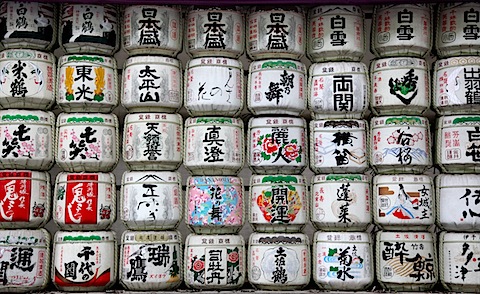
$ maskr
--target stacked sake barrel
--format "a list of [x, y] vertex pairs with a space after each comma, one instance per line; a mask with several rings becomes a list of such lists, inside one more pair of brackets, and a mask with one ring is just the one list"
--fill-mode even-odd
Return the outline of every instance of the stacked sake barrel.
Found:
[[190, 116], [185, 120], [184, 145], [184, 166], [191, 175], [186, 182], [185, 223], [191, 232], [185, 240], [184, 279], [187, 287], [200, 290], [229, 290], [241, 288], [245, 281], [245, 244], [243, 236], [239, 234], [244, 224], [244, 188], [242, 178], [237, 176], [244, 164], [244, 123], [238, 117], [244, 106], [244, 84], [243, 65], [238, 59], [244, 52], [244, 14], [240, 11], [226, 7], [208, 9], [192, 7], [186, 12], [185, 37], [185, 50], [191, 58], [186, 65], [184, 76], [184, 106]]
[[308, 285], [310, 280], [310, 249], [308, 236], [301, 231], [308, 222], [308, 209], [306, 180], [302, 173], [307, 166], [307, 138], [306, 121], [301, 115], [306, 109], [306, 66], [299, 60], [305, 55], [305, 14], [302, 9], [294, 7], [290, 9], [262, 7], [249, 9], [247, 20], [247, 55], [253, 60], [249, 67], [247, 93], [247, 107], [254, 117], [250, 118], [248, 126], [248, 164], [253, 173], [250, 179], [249, 217], [249, 221], [254, 231], [249, 237], [248, 262], [248, 282], [257, 289], [274, 290], [298, 290]]
[[319, 230], [314, 234], [313, 247], [313, 278], [320, 288], [328, 290], [364, 290], [372, 284], [374, 275], [372, 247], [370, 234], [366, 232], [371, 223], [371, 202], [370, 177], [367, 172], [368, 164], [367, 135], [367, 122], [363, 119], [368, 110], [368, 78], [366, 65], [360, 62], [365, 53], [364, 13], [359, 6], [318, 6], [309, 10], [309, 21], [307, 53], [312, 62], [309, 70], [308, 91], [309, 108], [312, 114], [310, 125], [310, 168], [315, 174], [311, 182], [310, 218], [315, 228]]
[[59, 289], [65, 291], [100, 291], [110, 288], [116, 283], [118, 260], [116, 234], [110, 229], [116, 218], [116, 194], [115, 177], [112, 172], [118, 163], [119, 155], [119, 125], [117, 116], [111, 113], [118, 103], [118, 83], [116, 62], [112, 55], [118, 48], [118, 25], [119, 15], [116, 7], [111, 5], [91, 5], [63, 4], [60, 11], [59, 44], [65, 53], [58, 61], [56, 92], [56, 102], [61, 111], [57, 118], [55, 148], [55, 160], [61, 171], [56, 177], [53, 204], [53, 218], [60, 230], [54, 235], [51, 275], [52, 282]]
[[373, 202], [372, 209], [374, 222], [381, 230], [376, 233], [376, 279], [384, 289], [399, 291], [427, 291], [433, 288], [438, 279], [435, 237], [432, 233], [435, 216], [432, 177], [424, 173], [432, 164], [430, 125], [427, 115], [430, 105], [430, 83], [429, 66], [423, 58], [429, 54], [432, 46], [432, 7], [428, 4], [376, 5], [372, 20], [371, 49], [377, 58], [372, 61], [370, 66], [371, 100], [371, 109], [375, 116], [370, 120], [370, 162], [377, 175], [373, 178]]
[[51, 237], [49, 232], [42, 227], [50, 220], [51, 199], [50, 176], [48, 172], [54, 162], [53, 149], [55, 117], [50, 109], [55, 100], [55, 58], [49, 51], [55, 42], [56, 18], [56, 9], [53, 4], [41, 3], [24, 3], [3, 1], [0, 5], [0, 18], [3, 24], [0, 34], [1, 43], [0, 62], [1, 73], [0, 92], [0, 139], [2, 143], [0, 165], [0, 253], [0, 282], [3, 292], [30, 292], [44, 289], [49, 284], [50, 249]]
[[435, 178], [436, 190], [436, 218], [438, 227], [442, 230], [439, 236], [439, 277], [444, 288], [450, 291], [480, 292], [480, 273], [478, 269], [479, 262], [476, 256], [480, 234], [478, 225], [480, 214], [478, 193], [480, 189], [479, 140], [477, 136], [480, 126], [480, 83], [480, 37], [479, 30], [480, 3], [447, 3], [439, 5], [437, 17], [436, 37], [436, 51], [438, 58], [434, 65], [433, 98], [433, 107], [438, 116], [436, 126], [437, 143], [435, 153], [436, 164], [438, 164], [442, 173]]
[[183, 281], [182, 265], [183, 261], [182, 235], [176, 229], [182, 219], [183, 213], [182, 183], [180, 174], [177, 170], [182, 162], [183, 134], [183, 118], [178, 112], [182, 105], [182, 77], [180, 61], [176, 57], [182, 49], [182, 21], [180, 8], [176, 6], [134, 5], [124, 7], [122, 28], [123, 48], [129, 55], [124, 64], [121, 103], [128, 112], [124, 120], [122, 151], [123, 160], [128, 168], [123, 174], [121, 188], [121, 219], [128, 229], [122, 235], [119, 274], [120, 283], [126, 290], [141, 291], [175, 290]]

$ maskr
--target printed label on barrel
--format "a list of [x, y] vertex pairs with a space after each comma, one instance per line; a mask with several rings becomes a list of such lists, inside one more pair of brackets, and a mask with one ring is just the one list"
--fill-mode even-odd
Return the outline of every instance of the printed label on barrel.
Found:
[[28, 3], [11, 1], [6, 1], [1, 3], [0, 8], [0, 18], [2, 19], [3, 25], [0, 31], [0, 38], [6, 48], [13, 48], [17, 47], [19, 40], [28, 40], [27, 45], [40, 50], [46, 50], [55, 41], [53, 37], [55, 36], [54, 31], [57, 27], [54, 27], [54, 3], [42, 3], [32, 2]]
[[0, 237], [0, 252], [2, 252], [0, 259], [0, 283], [5, 287], [11, 291], [15, 288], [15, 292], [35, 290], [39, 290], [46, 286], [49, 268], [49, 236], [44, 236], [48, 232], [37, 230], [33, 231], [23, 230], [2, 230]]
[[200, 123], [204, 122], [206, 124], [186, 125], [186, 156], [184, 159], [186, 168], [209, 168], [213, 166], [228, 167], [236, 170], [240, 169], [243, 163], [243, 131], [239, 121], [228, 118], [203, 118], [199, 118], [195, 123]]
[[380, 225], [420, 225], [427, 226], [433, 224], [433, 193], [431, 184], [426, 176], [415, 176], [411, 179], [410, 176], [394, 176], [387, 178], [387, 176], [378, 176], [382, 179], [381, 183], [377, 182], [375, 185], [376, 193], [376, 199], [374, 199], [376, 208], [375, 214], [376, 220]]
[[249, 88], [248, 106], [254, 113], [283, 112], [295, 114], [299, 114], [304, 110], [306, 105], [305, 94], [305, 66], [299, 62], [284, 60], [268, 60], [255, 62], [250, 65]]
[[178, 9], [159, 6], [132, 6], [126, 7], [124, 15], [123, 44], [127, 51], [134, 51], [137, 49], [158, 53], [157, 52], [173, 56], [180, 51], [181, 46], [180, 13]]
[[76, 45], [74, 43], [93, 43], [93, 46], [104, 47], [104, 49], [98, 49], [102, 52], [112, 54], [118, 43], [117, 12], [116, 7], [112, 5], [94, 5], [72, 4], [65, 4], [63, 7], [61, 22], [62, 29], [61, 32], [61, 44], [64, 45], [68, 52], [72, 50], [79, 52], [84, 48], [80, 44]]
[[441, 6], [439, 14], [439, 21], [437, 25], [437, 48], [441, 57], [448, 56], [465, 55], [465, 52], [470, 53], [471, 51], [471, 55], [479, 54], [480, 48], [478, 45], [478, 40], [480, 37], [480, 28], [479, 24], [480, 18], [480, 4], [472, 2], [470, 3], [451, 3]]
[[136, 57], [130, 58], [130, 62], [136, 61], [136, 64], [127, 64], [123, 78], [123, 89], [122, 104], [128, 109], [132, 108], [143, 107], [148, 108], [163, 107], [171, 109], [176, 109], [180, 107], [181, 101], [181, 74], [178, 62], [173, 59], [168, 59], [164, 60], [159, 57], [155, 59], [151, 56], [142, 60], [141, 57]]
[[240, 179], [235, 177], [191, 177], [188, 182], [188, 197], [187, 224], [193, 227], [200, 226], [232, 226], [241, 227], [243, 224], [243, 193]]
[[431, 49], [432, 41], [431, 7], [425, 4], [419, 4], [417, 5], [387, 5], [376, 9], [374, 17], [374, 33], [372, 44], [376, 53], [382, 56], [408, 54], [418, 56], [424, 56]]
[[448, 285], [453, 284], [451, 288], [455, 291], [467, 291], [468, 287], [474, 286], [476, 290], [480, 285], [480, 271], [477, 269], [480, 268], [480, 243], [479, 245], [480, 238], [479, 234], [447, 233], [446, 232], [441, 235], [442, 243], [440, 246], [441, 250], [439, 253], [441, 259], [439, 264], [443, 264], [443, 269], [441, 272], [441, 276], [442, 282]]
[[342, 243], [333, 233], [327, 236], [328, 241], [317, 240], [315, 245], [316, 257], [316, 263], [314, 264], [316, 272], [315, 281], [323, 286], [334, 289], [338, 288], [343, 289], [362, 289], [369, 284], [373, 280], [371, 248], [369, 243], [357, 239], [355, 235], [352, 233], [348, 243]]
[[441, 131], [439, 140], [441, 153], [440, 163], [447, 164], [465, 164], [476, 165], [480, 160], [480, 116], [456, 116], [446, 116], [441, 119]]
[[[143, 244], [127, 244], [123, 245], [123, 252], [121, 253], [123, 257], [122, 267], [122, 274], [121, 278], [123, 283], [133, 288], [142, 287], [149, 288], [146, 284], [158, 283], [161, 284], [175, 284], [179, 282], [182, 275], [180, 271], [182, 261], [181, 258], [180, 244], [167, 244], [159, 242], [155, 244]], [[163, 285], [157, 285], [162, 288], [166, 287]]]
[[259, 56], [267, 54], [268, 55], [280, 57], [290, 57], [294, 59], [299, 59], [305, 53], [305, 20], [303, 14], [293, 12], [293, 11], [276, 10], [274, 11], [263, 11], [251, 13], [248, 17], [247, 32], [249, 32], [247, 39], [247, 52], [255, 59], [260, 58]]
[[[68, 234], [62, 238], [62, 242], [57, 242], [54, 246], [54, 273], [53, 281], [57, 287], [64, 289], [87, 289], [91, 287], [106, 288], [116, 279], [115, 274], [115, 245], [113, 241], [101, 241], [106, 238], [94, 234], [90, 236], [68, 236]], [[75, 240], [84, 240], [88, 242], [75, 242]], [[62, 243], [73, 241], [73, 243]]]
[[28, 101], [34, 102], [34, 104], [43, 104], [46, 108], [54, 99], [54, 94], [55, 72], [53, 59], [51, 55], [39, 51], [21, 50], [9, 50], [5, 51], [0, 54], [0, 72], [1, 76], [0, 85], [0, 91], [3, 97], [12, 97], [20, 99], [33, 99]]
[[[402, 107], [417, 108], [419, 114], [429, 107], [429, 82], [430, 78], [427, 69], [426, 61], [422, 59], [412, 58], [392, 58], [388, 59], [382, 59], [375, 61], [372, 65], [373, 78], [372, 82], [372, 101], [373, 107], [387, 108], [390, 107]], [[407, 109], [410, 112], [414, 112]]]
[[151, 113], [153, 114], [145, 114], [131, 115], [127, 117], [125, 125], [126, 129], [124, 141], [124, 158], [127, 163], [139, 161], [162, 162], [181, 162], [182, 140], [182, 127], [180, 123], [175, 121], [179, 117], [170, 115]]
[[480, 104], [480, 58], [470, 57], [457, 57], [444, 60], [439, 60], [436, 65], [437, 71], [436, 70], [435, 81], [434, 106], [441, 108], [441, 107], [456, 106], [474, 106]]
[[435, 250], [429, 233], [418, 232], [420, 233], [392, 233], [394, 238], [383, 239], [379, 241], [378, 254], [377, 276], [382, 283], [398, 283], [407, 285], [420, 284], [433, 285], [438, 280], [435, 256]]
[[189, 12], [187, 24], [188, 25], [187, 36], [187, 51], [194, 56], [206, 55], [210, 52], [215, 52], [214, 55], [224, 54], [234, 58], [236, 58], [243, 53], [244, 37], [244, 20], [240, 12], [236, 11], [218, 10], [194, 10]]
[[337, 117], [360, 117], [368, 106], [368, 85], [367, 70], [366, 66], [362, 63], [331, 62], [329, 63], [322, 63], [312, 64], [309, 70], [310, 75], [309, 82], [309, 97], [310, 109], [317, 115], [324, 115], [326, 112]]
[[337, 227], [341, 228], [350, 227], [354, 227], [365, 228], [371, 221], [370, 210], [371, 195], [367, 178], [365, 178], [361, 175], [328, 175], [326, 176], [316, 176], [312, 189], [312, 212], [311, 219], [315, 226], [319, 228], [330, 228]]
[[338, 170], [339, 172], [343, 170], [362, 171], [368, 167], [366, 141], [366, 131], [364, 121], [358, 121], [350, 120], [348, 121], [313, 121], [312, 127], [314, 147], [311, 153], [313, 166], [311, 168], [318, 171], [328, 172], [332, 170]]
[[74, 56], [65, 56], [63, 63], [60, 67], [58, 76], [59, 82], [59, 88], [57, 101], [67, 108], [70, 103], [74, 105], [79, 103], [96, 104], [105, 104], [107, 108], [115, 105], [117, 100], [117, 80], [115, 69], [116, 65], [114, 60], [110, 58], [98, 56]]
[[175, 227], [181, 219], [182, 209], [180, 195], [181, 191], [180, 180], [176, 173], [165, 172], [129, 172], [124, 175], [123, 194], [123, 204], [122, 218], [130, 228], [134, 229], [143, 228], [147, 226], [171, 228]]
[[306, 131], [304, 126], [298, 125], [298, 121], [292, 119], [284, 118], [274, 119], [276, 118], [265, 118], [265, 126], [259, 127], [250, 127], [251, 138], [250, 139], [250, 165], [257, 168], [279, 166], [290, 166], [292, 167], [305, 166], [306, 162]]
[[186, 243], [186, 261], [185, 282], [192, 287], [197, 288], [213, 289], [224, 288], [237, 288], [243, 285], [245, 277], [245, 267], [244, 260], [245, 250], [243, 245], [238, 244], [238, 238], [233, 238], [228, 235], [218, 235], [214, 237], [210, 236], [205, 236], [198, 240], [198, 244], [189, 244], [188, 236]]
[[426, 166], [431, 163], [431, 156], [429, 144], [429, 136], [426, 119], [417, 117], [380, 117], [372, 121], [372, 132], [371, 136], [372, 140], [372, 163], [377, 166], [388, 165], [396, 165], [404, 167], [411, 165], [417, 165]]
[[273, 225], [278, 224], [282, 225], [295, 224], [304, 225], [307, 221], [307, 210], [305, 181], [295, 176], [267, 176], [263, 177], [259, 176], [255, 177], [251, 186], [250, 213], [250, 223], [254, 224], [269, 224]]
[[14, 166], [25, 166], [22, 168], [47, 169], [51, 165], [53, 152], [53, 145], [52, 147], [53, 136], [52, 132], [53, 124], [50, 120], [50, 113], [44, 113], [34, 112], [29, 114], [23, 112], [16, 114], [7, 113], [7, 110], [0, 113], [1, 117], [0, 126], [0, 141], [2, 142], [1, 155], [5, 167]]
[[251, 238], [249, 256], [249, 280], [253, 285], [274, 287], [295, 286], [301, 287], [308, 284], [310, 277], [310, 259], [308, 245], [304, 243], [298, 235], [287, 235], [271, 234], [271, 238], [266, 234], [258, 234], [260, 235], [256, 241], [252, 242], [252, 235]]

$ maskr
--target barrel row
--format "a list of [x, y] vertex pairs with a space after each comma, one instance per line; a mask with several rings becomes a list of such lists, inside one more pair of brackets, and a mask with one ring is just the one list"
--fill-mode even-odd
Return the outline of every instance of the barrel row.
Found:
[[[2, 251], [2, 281], [4, 290], [18, 292], [44, 289], [50, 282], [63, 291], [103, 291], [110, 288], [118, 281], [126, 290], [172, 290], [178, 288], [183, 281], [190, 288], [201, 290], [225, 290], [241, 288], [247, 281], [257, 289], [268, 290], [282, 289], [299, 290], [307, 286], [311, 279], [323, 290], [364, 290], [369, 288], [375, 280], [386, 290], [405, 291], [429, 291], [438, 283], [449, 291], [479, 291], [478, 260], [475, 256], [480, 236], [475, 233], [441, 233], [437, 236], [428, 232], [376, 232], [375, 236], [362, 232], [315, 232], [312, 245], [306, 235], [299, 233], [252, 233], [246, 246], [242, 235], [187, 235], [184, 247], [179, 231], [124, 231], [120, 243], [113, 231], [82, 232], [57, 232], [52, 239], [49, 233], [43, 229], [30, 230], [0, 230], [0, 247]], [[30, 281], [26, 287], [26, 280]]]
[[[25, 3], [6, 1], [2, 3], [0, 16], [5, 24], [1, 40], [5, 48], [28, 48], [49, 51], [56, 40], [66, 53], [92, 53], [111, 56], [119, 49], [120, 39], [124, 49], [131, 54], [157, 54], [174, 57], [182, 50], [182, 42], [187, 53], [194, 57], [214, 54], [220, 56], [238, 58], [245, 50], [251, 59], [264, 59], [270, 57], [300, 59], [305, 53], [314, 62], [326, 60], [361, 60], [365, 52], [364, 13], [360, 7], [351, 5], [339, 6], [328, 5], [313, 7], [271, 8], [254, 7], [226, 8], [190, 8], [178, 6], [133, 5], [120, 8], [114, 5], [64, 4], [58, 7], [50, 3]], [[435, 51], [441, 57], [478, 54], [478, 16], [480, 7], [477, 2], [440, 4], [434, 18], [433, 4], [376, 5], [373, 14], [371, 49], [378, 56], [413, 56], [422, 57], [428, 54], [433, 46], [433, 35], [435, 35]]]

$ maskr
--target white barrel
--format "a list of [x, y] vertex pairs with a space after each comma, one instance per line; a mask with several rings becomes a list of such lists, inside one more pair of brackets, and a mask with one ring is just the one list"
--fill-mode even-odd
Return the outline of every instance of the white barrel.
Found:
[[245, 41], [245, 20], [241, 9], [232, 9], [220, 7], [202, 8], [197, 7], [188, 11], [186, 18], [186, 30], [185, 47], [186, 51], [189, 55], [194, 57], [211, 56], [220, 56], [232, 58], [238, 58], [244, 53]]
[[371, 196], [370, 179], [367, 175], [359, 174], [328, 174], [326, 175], [317, 175], [312, 177], [311, 184], [310, 213], [310, 219], [315, 228], [325, 231], [366, 231], [372, 222], [371, 209]]
[[155, 56], [135, 56], [126, 59], [123, 72], [123, 77], [121, 101], [122, 106], [129, 112], [175, 112], [179, 110], [182, 105], [182, 74], [180, 61], [171, 57]]
[[435, 155], [436, 162], [440, 167], [443, 172], [450, 173], [479, 173], [480, 171], [480, 141], [480, 115], [473, 114], [471, 115], [460, 115], [442, 116], [437, 119], [437, 131], [436, 129], [437, 141]]
[[364, 20], [364, 14], [361, 7], [353, 5], [323, 5], [310, 8], [308, 12], [307, 35], [307, 55], [312, 62], [320, 62], [330, 60], [343, 60], [360, 61], [363, 57], [366, 51], [366, 38]]
[[46, 171], [52, 167], [54, 160], [53, 156], [54, 140], [55, 117], [53, 113], [49, 112], [34, 110], [26, 110], [11, 109], [7, 110], [0, 110], [0, 141], [2, 142], [1, 153], [0, 168], [5, 169], [25, 169]]
[[436, 42], [435, 46], [438, 56], [442, 58], [463, 55], [476, 55], [480, 54], [480, 45], [479, 41], [480, 37], [479, 25], [480, 17], [480, 3], [474, 1], [469, 2], [447, 2], [439, 4], [437, 12], [436, 38]]
[[9, 1], [3, 1], [0, 5], [0, 18], [3, 24], [0, 33], [1, 46], [6, 49], [24, 49], [28, 48], [38, 50], [49, 51], [55, 43], [57, 38], [57, 10], [56, 5], [52, 3]]
[[460, 57], [454, 57], [437, 60], [435, 63], [433, 86], [432, 106], [437, 113], [441, 115], [464, 114], [477, 114], [480, 110], [480, 56], [464, 56]]
[[117, 50], [119, 46], [119, 32], [118, 25], [119, 17], [116, 5], [105, 4], [93, 5], [69, 3], [63, 3], [61, 7], [59, 23], [59, 35], [58, 40], [59, 44], [64, 51], [69, 54], [74, 53], [94, 53], [112, 56]]
[[425, 175], [406, 175], [378, 175], [373, 178], [373, 213], [375, 224], [382, 229], [389, 230], [428, 230], [435, 224], [435, 194], [432, 177]]
[[71, 232], [61, 231], [57, 231], [54, 236], [52, 264], [51, 269], [51, 278], [54, 285], [61, 291], [76, 292], [81, 292], [104, 291], [112, 287], [117, 281], [118, 252], [115, 232], [111, 231], [89, 231], [81, 232], [75, 231]]
[[123, 149], [122, 156], [125, 163], [130, 170], [174, 170], [178, 168], [182, 161], [183, 133], [183, 120], [180, 114], [152, 113], [135, 113], [125, 115], [123, 142]]
[[309, 204], [307, 200], [308, 196], [307, 186], [305, 177], [298, 175], [252, 175], [250, 179], [249, 220], [250, 224], [256, 232], [300, 232], [308, 222]]
[[363, 232], [325, 232], [317, 231], [314, 235], [312, 255], [314, 261], [313, 266], [313, 279], [318, 286], [322, 289], [333, 291], [351, 290], [365, 290], [374, 282], [374, 260], [370, 234]]
[[402, 115], [406, 114], [419, 115], [428, 110], [430, 106], [430, 81], [429, 68], [427, 63], [424, 59], [408, 57], [392, 57], [372, 61], [370, 70], [371, 76], [371, 89], [370, 104], [373, 111], [376, 115]]
[[75, 173], [61, 172], [56, 176], [54, 199], [54, 210], [53, 219], [60, 229], [67, 230], [104, 230], [110, 228], [116, 219], [116, 196], [115, 177], [113, 173]]
[[310, 246], [308, 236], [302, 233], [252, 233], [249, 238], [248, 259], [248, 282], [257, 289], [264, 290], [298, 290], [302, 289], [308, 285], [310, 281], [311, 271], [311, 265]]
[[122, 179], [120, 201], [121, 205], [120, 209], [121, 219], [126, 226], [132, 230], [158, 230], [175, 229], [183, 218], [183, 202], [181, 180], [180, 174], [176, 172], [160, 171], [124, 171]]
[[125, 289], [133, 291], [148, 291], [173, 290], [179, 287], [183, 280], [183, 256], [182, 239], [179, 231], [124, 231], [122, 235], [122, 240], [120, 252], [119, 281]]
[[37, 109], [48, 110], [55, 101], [56, 68], [54, 55], [50, 53], [46, 53], [39, 51], [23, 49], [12, 49], [0, 52], [0, 109], [7, 109], [15, 108], [26, 109]]
[[376, 5], [374, 11], [372, 19], [372, 25], [371, 48], [373, 53], [378, 57], [401, 56], [407, 56], [424, 57], [429, 53], [432, 48], [433, 42], [433, 34], [432, 5], [427, 3], [413, 4], [396, 4]]
[[439, 239], [439, 268], [440, 280], [444, 288], [449, 291], [460, 292], [474, 292], [478, 293], [480, 290], [480, 271], [478, 271], [479, 262], [478, 257], [480, 253], [480, 233], [463, 233], [441, 232]]
[[430, 290], [434, 287], [438, 280], [438, 275], [436, 251], [434, 236], [428, 232], [410, 232], [390, 231], [392, 232], [379, 231], [376, 235], [376, 279], [384, 289], [392, 291], [417, 291], [421, 292]]
[[300, 174], [307, 166], [308, 161], [306, 125], [305, 119], [300, 117], [284, 117], [263, 117], [251, 118], [249, 122], [248, 133], [248, 145], [247, 149], [248, 155], [248, 163], [250, 168], [254, 173], [261, 174]]
[[191, 116], [204, 116], [208, 115], [229, 116], [235, 116], [239, 114], [243, 108], [244, 104], [244, 82], [243, 65], [239, 60], [221, 57], [203, 57], [191, 59], [187, 62], [185, 72], [185, 82], [184, 105], [186, 109]]
[[194, 175], [236, 175], [242, 168], [244, 164], [244, 125], [241, 119], [226, 117], [199, 117], [195, 118], [186, 118], [185, 125], [184, 139], [185, 143], [184, 154], [184, 167]]
[[238, 233], [242, 228], [244, 224], [245, 214], [245, 204], [243, 182], [241, 177], [232, 177], [194, 176], [187, 179], [185, 216], [185, 222], [188, 228], [193, 232], [199, 234], [231, 234]]
[[184, 277], [187, 287], [199, 290], [225, 290], [240, 289], [243, 285], [246, 279], [245, 245], [244, 238], [240, 235], [199, 235], [191, 234], [187, 236], [185, 243], [184, 266]]
[[39, 228], [44, 226], [50, 219], [51, 206], [50, 205], [51, 197], [50, 174], [46, 172], [42, 172], [26, 170], [0, 170], [0, 184], [2, 192], [0, 199], [0, 229], [13, 228]]
[[119, 131], [118, 119], [115, 114], [87, 113], [60, 113], [57, 119], [57, 126], [55, 150], [55, 160], [57, 165], [65, 171], [76, 172], [88, 171], [109, 172], [113, 170], [117, 164], [119, 159]]
[[247, 107], [254, 115], [273, 114], [279, 114], [299, 116], [307, 108], [306, 89], [306, 68], [304, 64], [293, 60], [277, 59], [266, 59], [268, 60], [254, 61], [249, 66], [247, 101]]
[[271, 58], [283, 58], [299, 60], [304, 56], [306, 44], [305, 14], [302, 8], [298, 7], [290, 9], [284, 9], [278, 6], [275, 8], [252, 7], [249, 11], [247, 17], [247, 23], [246, 50], [247, 54], [251, 59], [256, 60]]
[[29, 230], [23, 229], [15, 230], [0, 230], [0, 257], [1, 271], [0, 282], [2, 285], [2, 293], [8, 292], [26, 293], [43, 290], [48, 286], [49, 280], [49, 271], [51, 255], [50, 248], [51, 237], [48, 231], [44, 229]]
[[367, 122], [364, 120], [314, 120], [310, 122], [310, 167], [316, 174], [333, 172], [344, 173], [356, 173], [364, 172], [368, 167], [367, 128]]
[[361, 119], [368, 110], [369, 99], [368, 97], [369, 93], [368, 72], [367, 67], [364, 63], [358, 62], [327, 62], [323, 63], [314, 63], [309, 67], [308, 90], [308, 108], [312, 113], [312, 117], [316, 119], [349, 118]]
[[375, 117], [371, 119], [370, 144], [370, 163], [377, 173], [386, 173], [390, 174], [401, 173], [421, 173], [432, 164], [431, 143], [428, 118], [416, 116], [388, 116], [386, 117]]
[[480, 189], [480, 175], [472, 174], [463, 174], [459, 175], [445, 174], [436, 175], [435, 181], [436, 197], [436, 224], [444, 230], [459, 232], [477, 232], [480, 224], [480, 209], [477, 208]]
[[122, 40], [123, 48], [129, 55], [148, 54], [159, 54], [174, 57], [182, 50], [183, 24], [181, 7], [173, 5], [169, 6], [151, 5], [130, 5], [125, 7], [123, 15], [122, 32]]
[[65, 112], [95, 112], [110, 113], [117, 105], [119, 100], [118, 95], [118, 78], [116, 61], [114, 58], [97, 55], [64, 55], [59, 59], [56, 101], [59, 107]]

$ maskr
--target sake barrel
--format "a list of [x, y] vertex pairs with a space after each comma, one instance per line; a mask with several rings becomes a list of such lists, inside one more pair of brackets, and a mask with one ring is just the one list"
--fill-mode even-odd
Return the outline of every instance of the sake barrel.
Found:
[[48, 110], [55, 101], [55, 93], [56, 71], [55, 58], [53, 54], [27, 49], [11, 49], [0, 52], [0, 72], [1, 76], [0, 87], [0, 108], [5, 109], [17, 108], [24, 109], [35, 109]]
[[39, 228], [44, 226], [50, 219], [50, 203], [51, 199], [50, 174], [46, 172], [33, 171], [29, 170], [0, 170], [0, 185], [3, 191], [0, 203], [0, 228], [4, 229], [9, 228], [16, 228], [20, 229], [31, 228]]
[[121, 205], [120, 212], [123, 223], [131, 230], [167, 230], [175, 229], [183, 218], [183, 203], [181, 179], [180, 174], [176, 172], [162, 171], [125, 171], [122, 176], [121, 193], [120, 198]]
[[48, 112], [36, 110], [26, 110], [11, 109], [7, 110], [0, 110], [0, 140], [2, 143], [2, 160], [0, 160], [0, 168], [5, 169], [24, 169], [45, 171], [51, 168], [53, 164], [53, 156], [55, 116], [52, 112]]
[[307, 23], [307, 55], [312, 62], [320, 62], [330, 60], [343, 60], [360, 61], [363, 57], [366, 50], [364, 16], [361, 7], [354, 5], [321, 5], [309, 9]]
[[190, 288], [198, 290], [223, 290], [240, 289], [245, 282], [246, 264], [245, 242], [241, 235], [232, 235], [228, 234], [222, 235], [199, 235], [191, 234], [187, 236], [185, 243], [184, 268], [185, 285]]
[[125, 7], [123, 15], [122, 32], [122, 40], [123, 48], [131, 55], [146, 54], [158, 54], [166, 56], [175, 57], [182, 49], [183, 25], [181, 7], [174, 5], [169, 6], [167, 5], [130, 5]]
[[186, 28], [185, 48], [187, 53], [195, 58], [203, 56], [221, 56], [231, 58], [238, 58], [244, 53], [245, 43], [245, 20], [244, 13], [236, 8], [222, 7], [211, 7], [207, 8], [199, 7], [194, 7], [188, 11], [186, 22], [187, 30]]
[[61, 7], [59, 22], [59, 44], [64, 51], [69, 54], [76, 53], [93, 53], [111, 56], [118, 50], [119, 44], [119, 32], [118, 25], [119, 17], [116, 5], [104, 4], [94, 5], [70, 3], [63, 3]]

